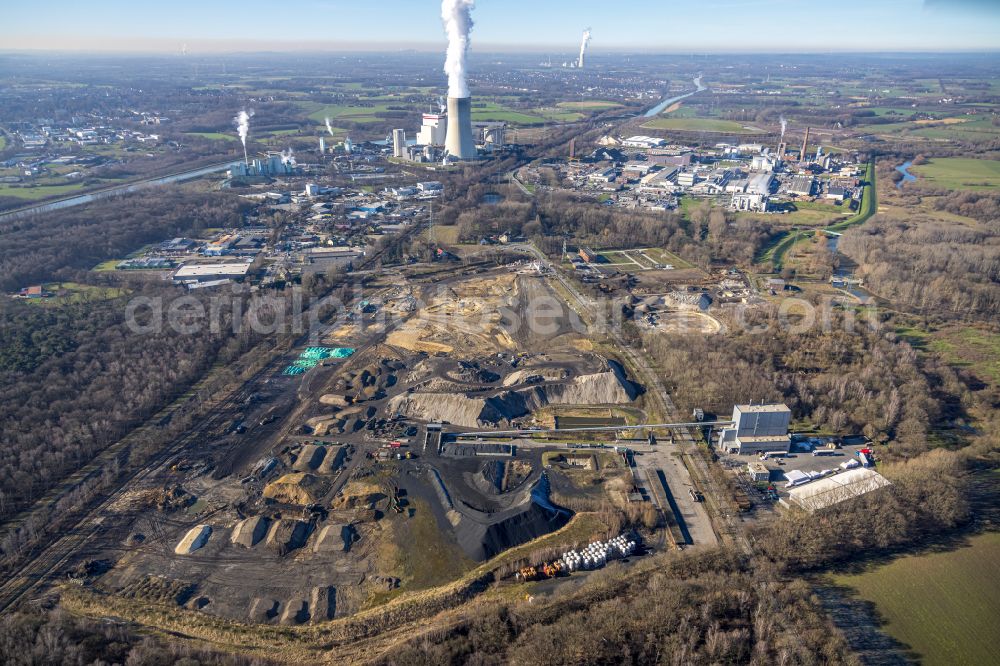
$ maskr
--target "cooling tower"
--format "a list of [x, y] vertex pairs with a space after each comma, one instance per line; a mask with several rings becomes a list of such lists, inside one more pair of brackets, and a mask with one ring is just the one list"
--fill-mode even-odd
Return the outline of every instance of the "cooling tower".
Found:
[[472, 130], [471, 109], [471, 98], [456, 98], [448, 97], [448, 121], [445, 147], [448, 154], [453, 158], [469, 160], [477, 158], [477, 152]]

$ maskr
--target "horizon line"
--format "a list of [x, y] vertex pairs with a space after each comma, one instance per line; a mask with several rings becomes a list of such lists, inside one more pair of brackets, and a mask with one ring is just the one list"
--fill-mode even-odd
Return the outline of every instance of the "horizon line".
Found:
[[[0, 48], [0, 55], [37, 55], [54, 54], [108, 56], [166, 56], [189, 59], [201, 56], [293, 54], [303, 55], [347, 54], [388, 55], [411, 53], [432, 54], [445, 52], [439, 45], [423, 47], [416, 45], [392, 49], [383, 45], [378, 47], [272, 48], [248, 49], [213, 49], [193, 50], [189, 47], [186, 53], [182, 53], [179, 47], [175, 49], [89, 48]], [[943, 55], [1000, 54], [1000, 47], [944, 48], [936, 49], [924, 47], [912, 48], [873, 49], [837, 48], [793, 50], [783, 49], [756, 49], [662, 50], [651, 47], [625, 48], [601, 47], [588, 50], [588, 54], [618, 56], [636, 55], [653, 56], [775, 55], [780, 56], [839, 54], [848, 55]], [[544, 49], [536, 45], [520, 46], [489, 44], [469, 56], [514, 55], [542, 55], [564, 53], [556, 49]], [[576, 50], [567, 48], [566, 54], [572, 54]]]

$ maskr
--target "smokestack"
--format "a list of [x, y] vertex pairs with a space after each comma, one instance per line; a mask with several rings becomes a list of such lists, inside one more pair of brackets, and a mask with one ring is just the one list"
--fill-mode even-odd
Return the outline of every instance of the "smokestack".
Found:
[[477, 152], [472, 130], [471, 97], [448, 97], [448, 122], [445, 146], [447, 153], [454, 158], [466, 160], [477, 158]]
[[586, 28], [583, 33], [577, 67], [582, 70], [585, 65], [585, 60], [587, 48], [591, 38], [591, 28]]
[[804, 138], [800, 155], [800, 161], [805, 162], [807, 159], [807, 150], [809, 141], [810, 131], [811, 128], [807, 127]]

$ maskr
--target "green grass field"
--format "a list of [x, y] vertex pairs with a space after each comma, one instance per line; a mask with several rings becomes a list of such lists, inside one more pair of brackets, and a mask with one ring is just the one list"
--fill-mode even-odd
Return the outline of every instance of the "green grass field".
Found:
[[552, 107], [540, 107], [532, 110], [532, 113], [542, 117], [553, 122], [575, 122], [581, 120], [586, 117], [586, 114], [577, 111], [573, 111]]
[[590, 111], [602, 111], [620, 107], [623, 105], [614, 102], [599, 100], [589, 100], [587, 101], [573, 101], [561, 102], [557, 104], [558, 107], [568, 109]]
[[0, 135], [0, 151], [4, 150], [6, 148], [7, 144], [7, 140], [5, 136], [1, 134]]
[[13, 187], [0, 185], [0, 196], [5, 196], [14, 197], [26, 200], [34, 200], [74, 193], [83, 187], [82, 182], [62, 185], [44, 185], [33, 187]]
[[216, 132], [188, 132], [187, 135], [200, 137], [211, 140], [218, 140], [237, 141], [240, 139], [234, 134], [228, 134]]
[[878, 210], [876, 175], [874, 161], [870, 161], [866, 169], [865, 182], [862, 193], [862, 197], [857, 214], [826, 228], [832, 231], [840, 232], [852, 226], [862, 224], [872, 217]]
[[545, 119], [537, 115], [532, 115], [511, 109], [495, 102], [487, 102], [485, 103], [477, 103], [472, 110], [472, 116], [474, 121], [489, 121], [506, 122], [519, 125], [537, 125], [545, 123]]
[[951, 364], [969, 369], [984, 381], [990, 381], [996, 386], [1000, 386], [1000, 334], [972, 327], [958, 329], [944, 330], [930, 339], [927, 344], [928, 348], [939, 353]]
[[1000, 187], [1000, 161], [965, 158], [936, 158], [923, 165], [911, 167], [911, 171], [921, 179], [925, 179], [934, 185], [953, 190], [977, 190], [992, 189]]
[[869, 125], [864, 127], [865, 130], [875, 134], [891, 134], [900, 135], [907, 138], [958, 141], [977, 143], [995, 140], [1000, 137], [1000, 127], [994, 126], [990, 117], [979, 117], [974, 119], [963, 118], [964, 122], [956, 123], [946, 119], [930, 123], [921, 123], [908, 121], [881, 125]]
[[854, 589], [860, 597], [875, 604], [877, 611], [886, 620], [885, 631], [917, 653], [925, 666], [1000, 663], [1000, 633], [996, 629], [996, 618], [1000, 617], [1000, 533], [992, 532], [972, 537], [966, 545], [950, 551], [903, 557], [860, 574], [833, 576], [834, 584]]
[[895, 329], [895, 333], [915, 348], [925, 352], [939, 355], [945, 362], [953, 366], [965, 368], [984, 382], [990, 383], [994, 386], [1000, 386], [1000, 333], [976, 327], [951, 326], [942, 328], [919, 328], [915, 325], [900, 325]]
[[689, 132], [713, 132], [735, 134], [752, 134], [763, 133], [763, 131], [752, 127], [747, 127], [740, 123], [726, 120], [701, 118], [657, 118], [641, 126], [650, 129], [682, 131]]
[[324, 123], [326, 117], [358, 123], [369, 123], [378, 122], [379, 115], [388, 111], [389, 104], [382, 102], [366, 102], [362, 99], [357, 105], [324, 105], [312, 102], [305, 102], [300, 104], [308, 113], [308, 118], [319, 123]]

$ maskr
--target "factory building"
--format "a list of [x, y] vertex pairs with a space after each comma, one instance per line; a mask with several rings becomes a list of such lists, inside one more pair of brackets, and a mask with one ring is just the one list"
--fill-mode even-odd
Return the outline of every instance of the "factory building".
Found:
[[785, 404], [770, 404], [766, 405], [734, 405], [732, 420], [734, 425], [722, 430], [720, 437], [720, 446], [730, 452], [740, 454], [749, 454], [773, 452], [787, 453], [790, 448], [789, 426], [790, 422], [790, 410]]
[[242, 178], [271, 177], [292, 175], [296, 174], [296, 166], [293, 160], [286, 158], [279, 154], [271, 154], [265, 160], [255, 159], [248, 164], [244, 162], [236, 162], [229, 170], [229, 178]]
[[501, 147], [505, 145], [506, 141], [506, 122], [480, 122], [474, 123], [474, 128], [476, 129], [479, 143], [487, 147]]
[[768, 212], [770, 209], [770, 202], [769, 197], [761, 194], [753, 193], [735, 193], [732, 198], [730, 208], [735, 211], [748, 212]]
[[643, 148], [648, 149], [664, 147], [667, 143], [666, 140], [660, 138], [643, 135], [638, 135], [636, 136], [628, 137], [621, 142], [623, 146], [631, 148]]
[[775, 170], [776, 162], [775, 158], [768, 155], [759, 154], [754, 156], [751, 161], [751, 171], [773, 172]]
[[422, 125], [417, 135], [417, 143], [426, 146], [434, 146], [439, 147], [445, 145], [447, 130], [447, 114], [424, 113]]
[[789, 194], [801, 196], [812, 196], [815, 189], [815, 179], [811, 176], [797, 176], [793, 178], [787, 190]]

